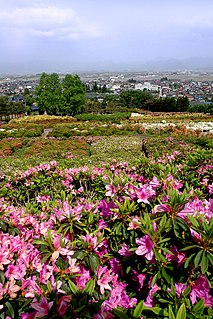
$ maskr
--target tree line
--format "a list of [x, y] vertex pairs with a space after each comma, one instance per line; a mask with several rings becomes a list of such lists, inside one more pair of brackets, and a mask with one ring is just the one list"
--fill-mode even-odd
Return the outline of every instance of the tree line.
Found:
[[0, 120], [2, 121], [3, 119], [7, 121], [14, 117], [17, 117], [22, 114], [26, 112], [27, 109], [25, 103], [21, 102], [23, 101], [13, 102], [9, 102], [8, 97], [9, 96], [0, 96]]
[[186, 96], [174, 97], [154, 97], [149, 91], [133, 90], [124, 91], [119, 94], [113, 94], [108, 91], [106, 93], [105, 89], [100, 92], [96, 83], [94, 90], [99, 94], [95, 97], [91, 98], [86, 98], [86, 87], [78, 75], [67, 74], [62, 80], [57, 73], [48, 74], [43, 71], [33, 97], [29, 92], [25, 92], [26, 103], [20, 102], [8, 102], [8, 96], [0, 96], [0, 119], [4, 118], [5, 119], [17, 116], [30, 111], [30, 106], [34, 103], [36, 103], [40, 114], [46, 113], [52, 115], [72, 115], [72, 116], [83, 113], [108, 113], [129, 111], [140, 110], [155, 112], [181, 112], [190, 111], [188, 112], [198, 111], [212, 113], [213, 102], [209, 105], [201, 105], [198, 107], [191, 107], [188, 99]]

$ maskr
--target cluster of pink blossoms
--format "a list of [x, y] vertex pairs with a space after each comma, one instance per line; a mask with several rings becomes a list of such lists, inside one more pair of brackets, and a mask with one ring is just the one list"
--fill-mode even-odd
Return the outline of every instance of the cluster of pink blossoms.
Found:
[[[200, 264], [197, 265], [195, 275], [191, 274], [190, 281], [186, 278], [184, 264], [188, 257], [188, 252], [183, 250], [186, 236], [188, 240], [200, 247], [203, 242], [202, 234], [193, 229], [188, 215], [198, 219], [203, 216], [209, 225], [213, 217], [212, 184], [202, 178], [202, 184], [208, 194], [206, 199], [200, 198], [192, 191], [187, 194], [185, 202], [175, 206], [170, 194], [181, 197], [185, 183], [169, 173], [161, 179], [155, 176], [150, 178], [142, 176], [135, 168], [129, 168], [127, 163], [113, 163], [108, 170], [106, 166], [90, 171], [88, 167], [59, 170], [55, 162], [32, 168], [4, 185], [9, 194], [14, 192], [16, 187], [27, 193], [31, 186], [35, 193], [35, 198], [25, 208], [23, 204], [17, 205], [18, 199], [13, 200], [14, 193], [9, 200], [0, 198], [0, 207], [2, 227], [0, 233], [0, 270], [5, 280], [0, 280], [0, 310], [7, 312], [6, 301], [14, 305], [20, 301], [24, 304], [29, 299], [29, 303], [19, 315], [21, 319], [30, 319], [47, 317], [53, 315], [66, 318], [71, 313], [78, 319], [80, 315], [75, 315], [73, 299], [76, 292], [83, 295], [85, 289], [90, 291], [89, 307], [103, 299], [98, 310], [94, 314], [93, 319], [114, 319], [113, 308], [123, 308], [128, 313], [143, 299], [145, 307], [150, 308], [160, 305], [161, 294], [171, 294], [171, 287], [166, 290], [163, 286], [169, 283], [162, 278], [155, 279], [156, 273], [166, 265], [174, 272], [166, 275], [175, 277], [174, 285], [177, 297], [181, 299], [186, 288], [190, 287], [189, 299], [191, 306], [203, 298], [205, 307], [213, 308], [213, 300], [207, 276], [200, 271]], [[55, 178], [64, 192], [45, 191], [41, 187], [36, 190], [36, 182], [40, 175]], [[180, 219], [189, 230], [188, 235], [184, 228], [180, 234], [182, 239], [171, 237], [172, 227], [161, 224], [162, 216], [166, 216], [167, 221]], [[100, 184], [92, 190], [97, 180], [102, 182], [102, 198], [98, 197]], [[193, 263], [186, 270], [191, 271]], [[180, 154], [174, 153], [175, 158]]]

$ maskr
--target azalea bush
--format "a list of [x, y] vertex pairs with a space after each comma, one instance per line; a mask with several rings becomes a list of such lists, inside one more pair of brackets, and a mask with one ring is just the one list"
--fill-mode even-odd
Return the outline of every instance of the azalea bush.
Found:
[[[0, 318], [19, 318], [23, 319], [46, 318], [106, 319], [119, 318], [149, 319], [156, 318], [178, 319], [191, 318], [212, 318], [213, 298], [212, 294], [213, 254], [213, 195], [212, 162], [207, 151], [201, 150], [193, 154], [189, 144], [178, 151], [168, 151], [168, 155], [144, 157], [138, 165], [133, 167], [126, 162], [111, 161], [107, 164], [103, 163], [97, 167], [61, 168], [55, 161], [33, 167], [13, 177], [1, 175], [0, 186]], [[167, 145], [174, 143], [171, 137], [167, 141]]]

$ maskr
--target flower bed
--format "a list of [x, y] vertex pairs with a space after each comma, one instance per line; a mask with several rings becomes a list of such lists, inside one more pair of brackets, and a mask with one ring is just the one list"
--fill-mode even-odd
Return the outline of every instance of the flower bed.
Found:
[[213, 196], [212, 163], [204, 154], [191, 154], [188, 148], [185, 152], [176, 152], [161, 158], [146, 159], [137, 167], [129, 167], [126, 162], [119, 163], [115, 160], [108, 164], [91, 168], [86, 167], [66, 169], [62, 169], [54, 162], [33, 167], [13, 178], [1, 177], [0, 200], [0, 243], [0, 318], [73, 318], [80, 319], [91, 318], [96, 319], [127, 318], [165, 318], [169, 319], [200, 318], [212, 318], [213, 297], [211, 293], [213, 256]]

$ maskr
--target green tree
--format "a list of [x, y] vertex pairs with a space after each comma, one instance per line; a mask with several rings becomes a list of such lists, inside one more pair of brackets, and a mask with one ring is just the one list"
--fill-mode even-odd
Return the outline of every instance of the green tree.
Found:
[[60, 110], [63, 115], [72, 115], [79, 114], [81, 111], [85, 101], [85, 89], [83, 84], [78, 75], [75, 75], [67, 74], [62, 82], [62, 101]]
[[188, 110], [189, 106], [189, 100], [187, 96], [180, 96], [182, 97], [178, 97], [176, 103], [176, 111], [179, 112], [183, 112]]
[[136, 90], [128, 90], [130, 91], [125, 91], [120, 94], [120, 103], [122, 107], [137, 108], [144, 108], [145, 104], [146, 101], [153, 98], [151, 94], [150, 93], [146, 91]]
[[41, 75], [39, 84], [36, 89], [36, 100], [38, 104], [39, 112], [42, 113], [46, 112], [51, 115], [55, 115], [59, 114], [66, 115], [72, 115], [80, 113], [82, 107], [84, 102], [85, 96], [85, 89], [83, 84], [80, 79], [78, 75], [66, 75], [61, 84], [59, 77], [57, 73], [47, 74], [45, 72]]
[[40, 78], [40, 82], [38, 86], [37, 85], [35, 93], [36, 95], [36, 100], [38, 104], [39, 112], [42, 113], [46, 112], [51, 115], [55, 115], [59, 113], [61, 100], [61, 91], [62, 93], [61, 85], [58, 74], [54, 73], [50, 74], [45, 74], [47, 73], [43, 72]]

